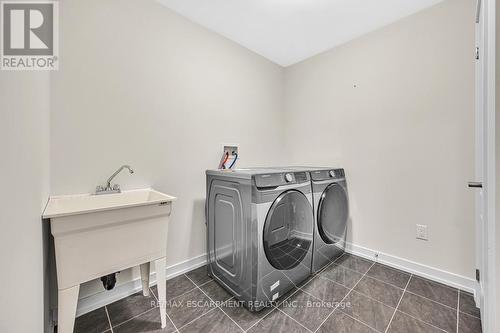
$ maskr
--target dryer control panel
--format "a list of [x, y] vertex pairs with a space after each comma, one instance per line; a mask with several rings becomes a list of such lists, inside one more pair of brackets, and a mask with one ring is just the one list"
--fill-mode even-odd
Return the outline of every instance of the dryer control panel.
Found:
[[345, 177], [345, 174], [344, 169], [332, 169], [330, 170], [320, 170], [312, 171], [311, 174], [311, 178], [316, 181], [332, 179], [341, 179]]

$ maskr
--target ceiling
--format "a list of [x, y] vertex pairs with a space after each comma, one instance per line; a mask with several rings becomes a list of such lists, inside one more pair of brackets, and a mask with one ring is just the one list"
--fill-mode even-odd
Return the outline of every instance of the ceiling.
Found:
[[157, 0], [162, 4], [185, 17], [244, 46], [249, 49], [282, 66], [288, 66], [353, 39], [359, 36], [438, 3], [443, 0]]

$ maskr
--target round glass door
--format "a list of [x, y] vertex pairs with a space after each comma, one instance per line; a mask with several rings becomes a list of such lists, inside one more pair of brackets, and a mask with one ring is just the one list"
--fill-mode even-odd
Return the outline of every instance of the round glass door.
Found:
[[334, 244], [344, 239], [348, 216], [348, 199], [347, 194], [343, 187], [336, 183], [333, 183], [324, 190], [319, 201], [317, 216], [318, 216], [317, 225], [319, 233], [324, 242], [328, 244]]
[[274, 201], [267, 215], [263, 232], [263, 243], [266, 256], [268, 260], [274, 268], [281, 270], [288, 270], [293, 268], [300, 264], [308, 252], [312, 244], [313, 222], [312, 208], [308, 200], [304, 194], [296, 190], [291, 190], [283, 193]]

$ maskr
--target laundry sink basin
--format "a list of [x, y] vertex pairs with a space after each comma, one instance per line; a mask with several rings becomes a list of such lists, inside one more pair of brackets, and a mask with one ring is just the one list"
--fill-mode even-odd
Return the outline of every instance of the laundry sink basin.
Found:
[[165, 204], [174, 200], [175, 198], [152, 189], [141, 189], [139, 190], [124, 191], [120, 193], [102, 195], [86, 194], [78, 195], [56, 196], [51, 196], [44, 212], [43, 218], [51, 218], [91, 213], [95, 212], [150, 205]]
[[140, 266], [144, 294], [149, 295], [149, 262], [155, 262], [160, 304], [162, 327], [166, 326], [165, 301], [165, 271], [168, 225], [172, 203], [176, 198], [151, 189], [142, 189], [110, 194], [96, 195], [92, 194], [61, 196], [54, 196], [50, 198], [43, 214], [43, 219], [50, 219], [51, 233], [54, 237], [54, 244], [56, 261], [59, 305], [58, 310], [58, 333], [73, 332], [73, 328], [80, 284], [134, 266]]

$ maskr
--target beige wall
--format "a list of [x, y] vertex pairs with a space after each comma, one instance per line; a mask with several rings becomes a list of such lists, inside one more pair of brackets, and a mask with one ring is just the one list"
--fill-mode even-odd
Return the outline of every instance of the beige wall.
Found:
[[47, 301], [45, 273], [46, 269], [45, 263], [47, 250], [47, 228], [42, 226], [41, 213], [46, 203], [49, 192], [49, 93], [50, 85], [48, 72], [12, 72], [0, 71], [0, 140], [1, 144], [0, 181], [1, 186], [0, 197], [1, 206], [0, 213], [0, 261], [1, 265], [0, 284], [0, 332], [11, 333], [42, 332], [48, 315], [43, 309]]
[[[79, 1], [73, 0], [60, 3], [61, 41], [60, 70], [53, 75], [52, 118], [51, 124], [52, 194], [63, 194], [91, 192], [122, 164], [129, 163], [136, 171], [134, 175], [122, 174], [116, 180], [126, 189], [150, 186], [179, 198], [173, 206], [168, 242], [168, 266], [205, 253], [204, 201], [205, 197], [205, 169], [217, 167], [224, 143], [234, 143], [239, 145], [242, 158], [240, 166], [279, 164], [284, 163], [277, 154], [283, 149], [282, 108], [282, 68], [222, 37], [187, 21], [154, 1]], [[103, 290], [99, 282], [86, 285], [80, 292], [81, 297]], [[119, 284], [130, 279], [130, 271], [119, 274]]]
[[[346, 168], [349, 185], [352, 222], [349, 228], [349, 242], [467, 277], [474, 277], [474, 192], [467, 189], [466, 182], [474, 177], [474, 23], [475, 0], [450, 0], [286, 69], [285, 77], [286, 141], [292, 163], [340, 166]], [[415, 240], [416, 224], [428, 224], [429, 241]]]

